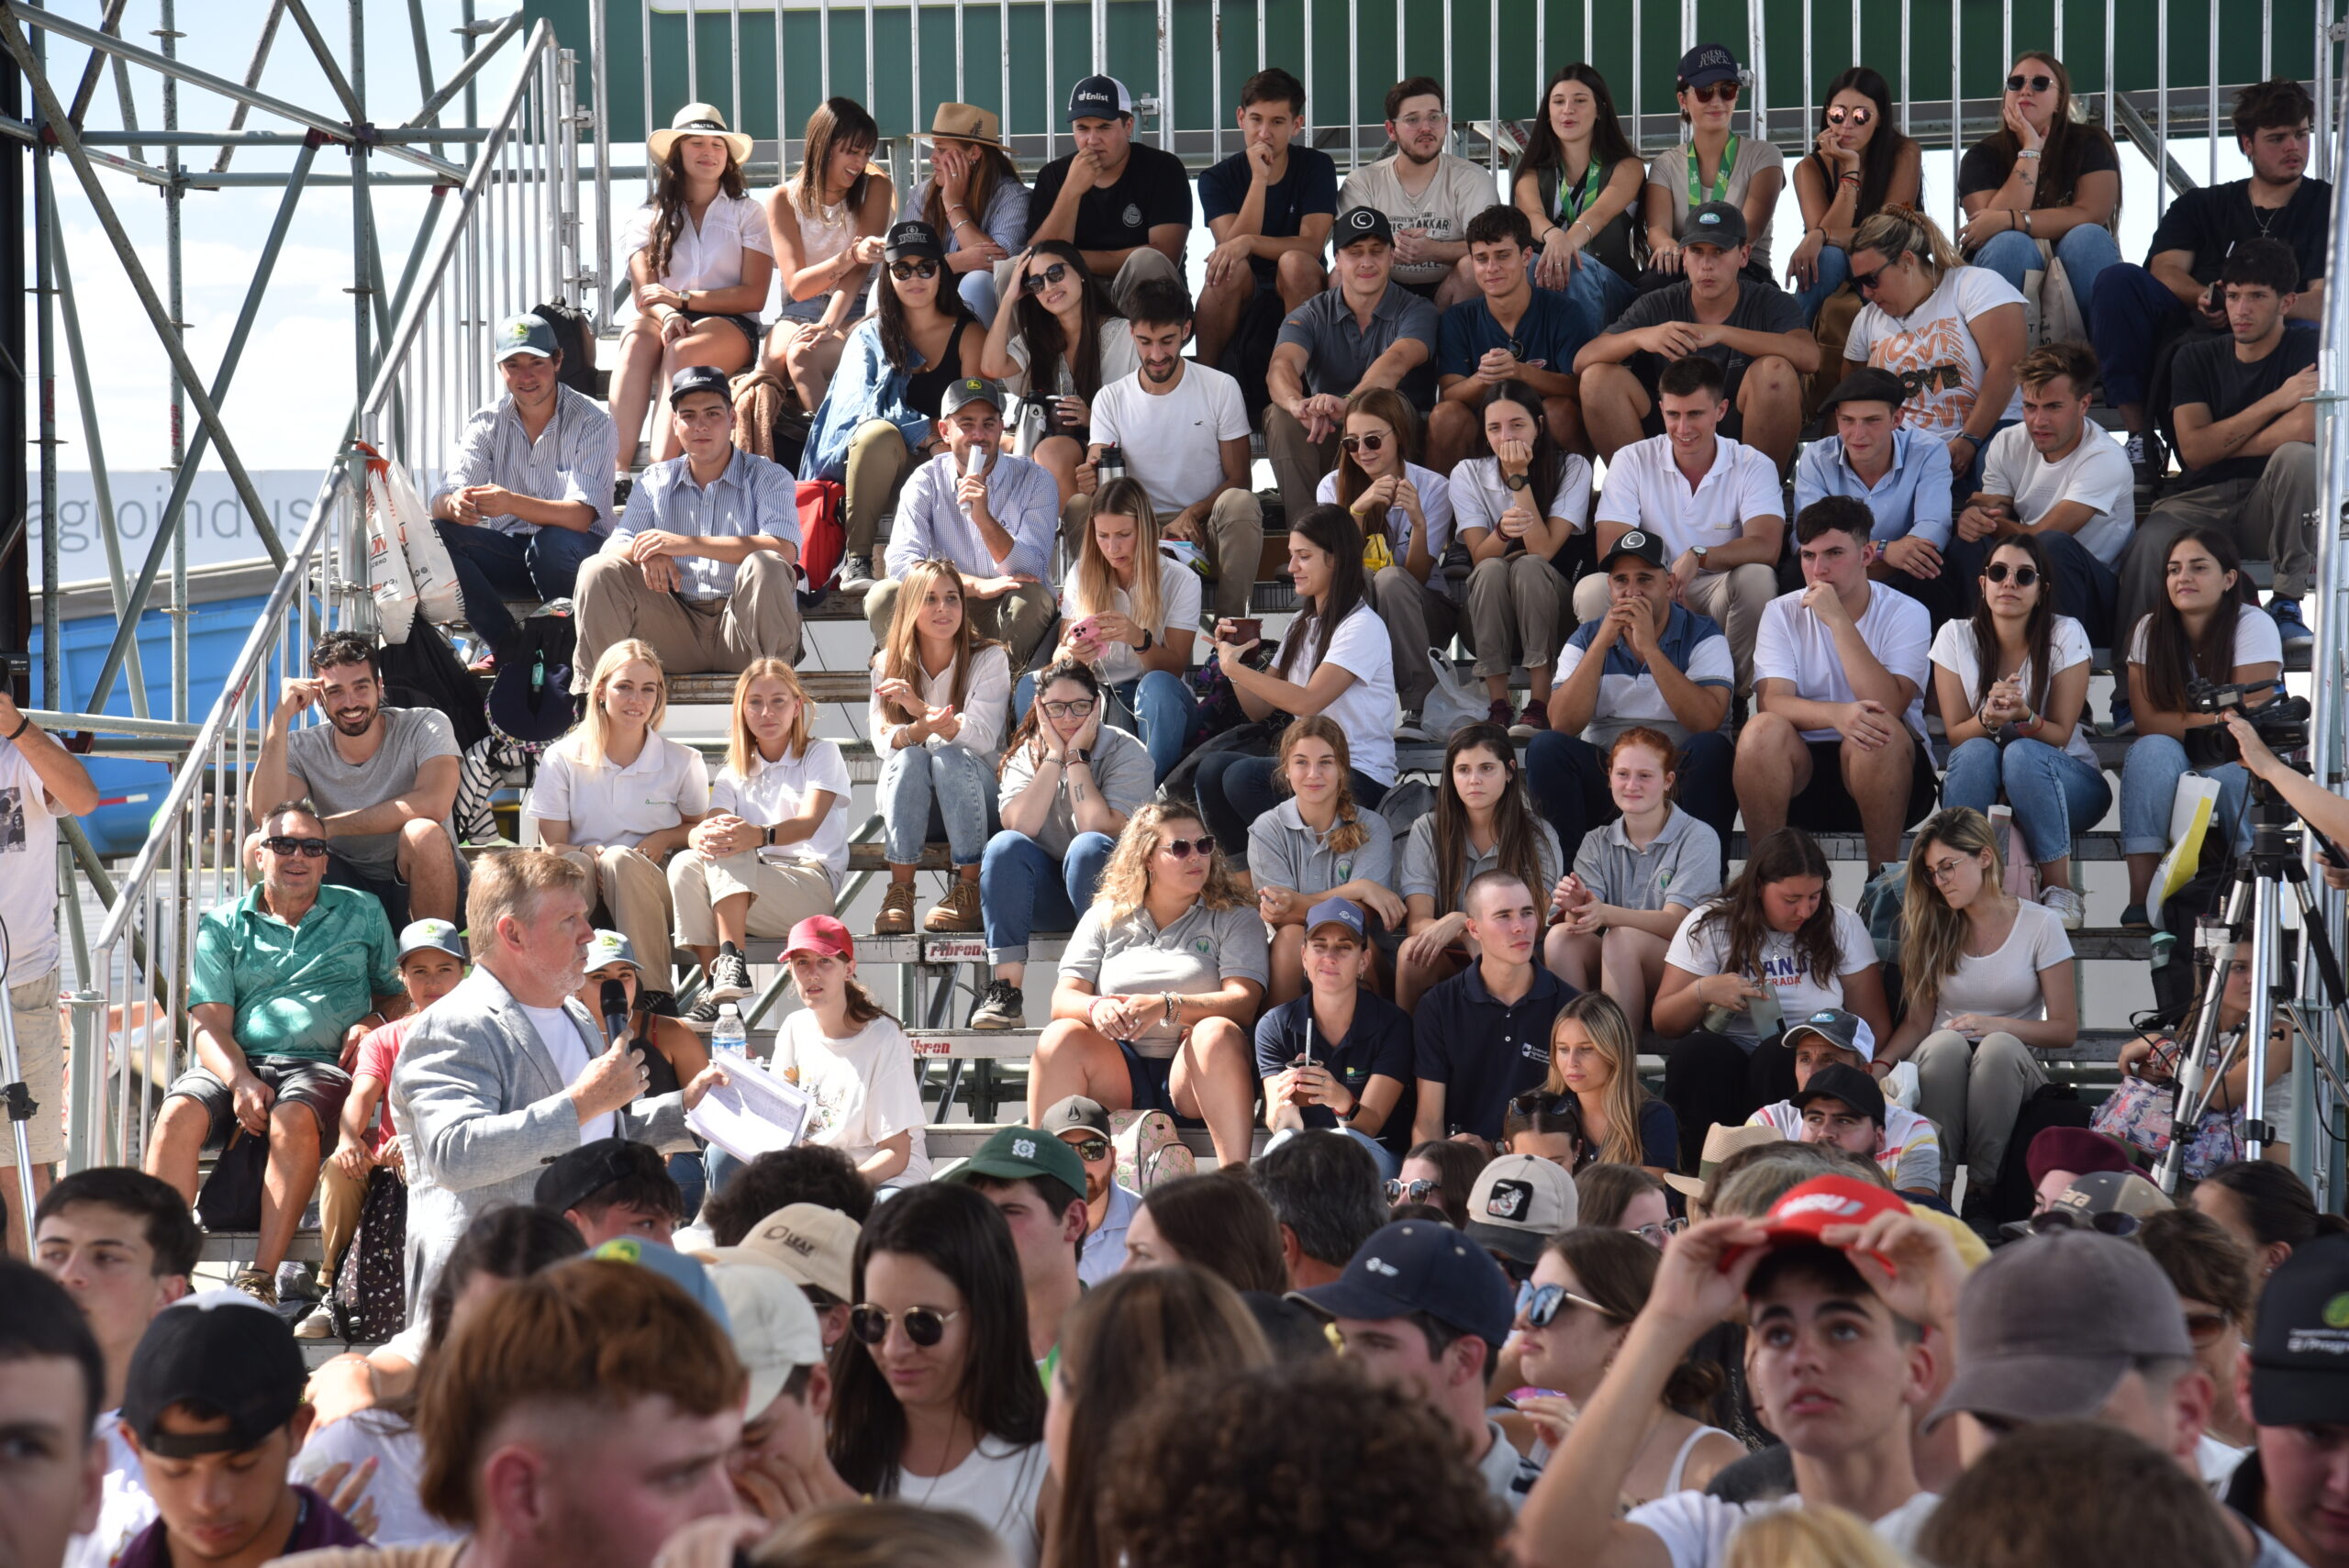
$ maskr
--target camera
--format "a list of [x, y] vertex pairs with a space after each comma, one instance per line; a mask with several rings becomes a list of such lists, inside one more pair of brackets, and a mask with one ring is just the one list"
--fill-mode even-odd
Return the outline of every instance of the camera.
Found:
[[[2310, 705], [2306, 698], [2283, 695], [2261, 707], [2249, 707], [2248, 699], [2268, 689], [2281, 690], [2281, 681], [2219, 685], [2199, 678], [2189, 684], [2185, 704], [2188, 712], [2214, 715], [2236, 709], [2266, 745], [2281, 758], [2308, 747]], [[2182, 739], [2188, 766], [2199, 769], [2241, 761], [2240, 747], [2231, 730], [2222, 725], [2186, 728]]]

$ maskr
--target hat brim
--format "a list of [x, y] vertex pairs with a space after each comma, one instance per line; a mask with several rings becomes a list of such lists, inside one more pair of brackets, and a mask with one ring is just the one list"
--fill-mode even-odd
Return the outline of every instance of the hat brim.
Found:
[[1284, 1299], [1298, 1302], [1325, 1318], [1377, 1321], [1408, 1316], [1421, 1309], [1418, 1305], [1384, 1292], [1363, 1281], [1341, 1278], [1322, 1285], [1287, 1293]]
[[466, 954], [435, 941], [417, 943], [398, 950], [395, 956], [395, 965], [413, 954], [428, 951], [440, 952], [457, 959], [461, 963], [468, 962]]
[[493, 362], [500, 363], [516, 357], [529, 356], [551, 360], [558, 350], [542, 349], [531, 344], [525, 343], [508, 347], [496, 354]]
[[680, 130], [664, 128], [652, 132], [647, 139], [648, 150], [655, 162], [665, 162], [677, 139], [689, 135], [717, 136], [728, 143], [736, 165], [745, 165], [750, 161], [755, 145], [753, 137], [740, 133], [700, 130]]
[[1926, 1430], [1960, 1411], [2020, 1423], [2089, 1418], [2102, 1407], [2133, 1362], [2129, 1356], [2036, 1353], [1961, 1361], [1954, 1381], [1925, 1423]]
[[1531, 1265], [1538, 1262], [1549, 1236], [1542, 1231], [1472, 1220], [1465, 1228], [1464, 1234], [1489, 1251], [1501, 1252], [1517, 1262]]
[[1008, 153], [1009, 150], [1002, 140], [975, 134], [931, 129], [918, 134], [918, 139], [933, 142], [950, 141], [992, 149]]
[[1667, 1185], [1689, 1197], [1701, 1197], [1705, 1190], [1704, 1179], [1674, 1173], [1664, 1174], [1662, 1178]]
[[1042, 1175], [1061, 1179], [1057, 1173], [1041, 1162], [983, 1154], [968, 1157], [952, 1172], [933, 1179], [947, 1183], [967, 1183], [971, 1178], [981, 1176], [1004, 1180], [1030, 1180]]
[[2263, 1366], [2254, 1362], [2251, 1369], [2251, 1401], [2254, 1423], [2260, 1427], [2332, 1426], [2349, 1420], [2349, 1370], [2329, 1371]]
[[1716, 66], [1700, 69], [1695, 76], [1678, 78], [1689, 87], [1696, 88], [1712, 85], [1721, 82], [1742, 82], [1742, 70]]

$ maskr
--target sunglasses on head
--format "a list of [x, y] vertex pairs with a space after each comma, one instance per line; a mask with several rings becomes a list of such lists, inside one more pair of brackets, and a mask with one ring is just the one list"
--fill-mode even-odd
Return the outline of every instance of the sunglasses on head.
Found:
[[914, 279], [930, 279], [939, 272], [939, 263], [933, 260], [925, 258], [917, 260], [893, 262], [890, 267], [891, 275], [896, 281], [903, 282]]
[[1385, 1194], [1391, 1204], [1405, 1201], [1416, 1203], [1425, 1201], [1430, 1195], [1442, 1189], [1440, 1180], [1430, 1178], [1407, 1182], [1391, 1178], [1384, 1182]]
[[2044, 92], [2054, 85], [2054, 79], [2047, 74], [2027, 75], [2017, 73], [2006, 79], [2006, 88], [2008, 92], [2020, 93], [2027, 88], [2033, 92]]
[[1612, 1319], [1618, 1315], [1595, 1301], [1554, 1284], [1537, 1285], [1528, 1282], [1520, 1286], [1516, 1302], [1516, 1316], [1528, 1327], [1538, 1329], [1549, 1327], [1568, 1305], [1581, 1307]]
[[1699, 87], [1693, 86], [1686, 89], [1698, 102], [1735, 102], [1742, 85], [1735, 82], [1720, 82]]
[[1195, 840], [1170, 839], [1163, 846], [1165, 852], [1179, 860], [1187, 859], [1195, 853], [1202, 857], [1212, 856], [1216, 847], [1216, 839], [1210, 835], [1203, 835]]
[[2078, 1229], [2084, 1229], [2116, 1238], [2126, 1238], [2133, 1235], [2140, 1227], [2140, 1218], [2133, 1214], [2112, 1211], [2079, 1215], [2069, 1209], [2057, 1208], [2043, 1211], [2030, 1218], [2028, 1224], [2032, 1234], [2042, 1235]]
[[862, 1343], [877, 1347], [885, 1340], [893, 1320], [901, 1324], [908, 1340], [918, 1348], [935, 1347], [942, 1339], [946, 1324], [959, 1316], [959, 1312], [943, 1312], [931, 1307], [917, 1306], [895, 1315], [878, 1305], [864, 1303], [851, 1307], [850, 1330]]
[[1375, 452], [1380, 450], [1388, 439], [1378, 433], [1361, 435], [1346, 435], [1341, 438], [1341, 444], [1344, 450], [1351, 454], [1365, 450]]
[[2011, 579], [2018, 587], [2031, 587], [2040, 579], [2036, 567], [2030, 565], [2010, 566], [2004, 562], [1994, 562], [1984, 566], [1983, 576], [1991, 583], [2004, 583]]
[[1828, 109], [1825, 117], [1829, 123], [1837, 126], [1865, 127], [1874, 119], [1874, 110], [1868, 107], [1846, 107], [1839, 106]]
[[1030, 272], [1025, 278], [1022, 284], [1023, 291], [1030, 294], [1041, 293], [1044, 287], [1060, 284], [1068, 272], [1068, 264], [1063, 261], [1055, 261], [1040, 271]]
[[1080, 1140], [1070, 1144], [1083, 1161], [1088, 1162], [1097, 1162], [1107, 1157], [1110, 1147], [1108, 1140], [1097, 1136]]
[[329, 852], [328, 841], [323, 839], [306, 839], [276, 834], [264, 840], [262, 844], [273, 852], [282, 856], [300, 855], [306, 858], [322, 858]]

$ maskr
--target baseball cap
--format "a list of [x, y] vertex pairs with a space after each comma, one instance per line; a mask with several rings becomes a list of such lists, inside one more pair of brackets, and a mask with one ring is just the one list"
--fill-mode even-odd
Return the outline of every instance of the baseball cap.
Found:
[[1073, 1130], [1091, 1130], [1106, 1138], [1112, 1136], [1112, 1127], [1108, 1110], [1097, 1101], [1079, 1095], [1071, 1095], [1055, 1103], [1046, 1110], [1041, 1123], [1041, 1129], [1056, 1136]]
[[[122, 1416], [145, 1451], [167, 1458], [182, 1458], [252, 1449], [290, 1420], [301, 1405], [307, 1367], [288, 1324], [275, 1313], [239, 1292], [215, 1289], [182, 1301], [155, 1315], [136, 1347], [127, 1375]], [[162, 1412], [183, 1403], [206, 1417], [226, 1417], [229, 1425], [218, 1433], [174, 1434], [159, 1430]]]
[[2190, 1359], [2193, 1352], [2176, 1296], [2158, 1264], [2140, 1246], [2087, 1231], [2058, 1231], [1999, 1250], [1969, 1277], [1958, 1300], [1954, 1380], [1929, 1420], [1935, 1422], [1960, 1411], [2024, 1422], [2088, 1418], [2101, 1407], [2123, 1375], [2144, 1358]]
[[1900, 379], [1890, 372], [1876, 366], [1865, 366], [1850, 373], [1837, 384], [1820, 406], [1820, 413], [1828, 414], [1842, 401], [1882, 401], [1897, 409], [1906, 399], [1907, 390]]
[[1676, 239], [1683, 247], [1702, 243], [1726, 250], [1747, 244], [1749, 236], [1746, 223], [1741, 208], [1729, 202], [1707, 202], [1693, 208], [1682, 225]]
[[1071, 124], [1081, 118], [1114, 118], [1131, 116], [1133, 109], [1131, 95], [1120, 81], [1107, 75], [1092, 75], [1080, 80], [1073, 89], [1067, 105], [1066, 118]]
[[1715, 43], [1701, 43], [1689, 50], [1682, 56], [1677, 68], [1677, 77], [1681, 83], [1693, 87], [1709, 85], [1722, 81], [1740, 80], [1742, 74], [1735, 56], [1724, 46]]
[[802, 919], [793, 926], [785, 941], [782, 956], [787, 959], [797, 952], [808, 952], [851, 960], [854, 955], [853, 938], [842, 922], [830, 916], [813, 916]]
[[766, 1216], [735, 1246], [696, 1255], [718, 1263], [754, 1263], [784, 1274], [799, 1286], [819, 1288], [841, 1302], [850, 1300], [853, 1293], [853, 1254], [860, 1233], [859, 1224], [845, 1214], [821, 1205], [805, 1202], [789, 1205]]
[[2132, 1171], [2098, 1171], [2082, 1173], [2051, 1202], [2050, 1211], [2066, 1213], [2083, 1221], [2103, 1215], [2123, 1215], [2140, 1218], [2173, 1209], [2176, 1206], [2154, 1184]]
[[425, 918], [410, 922], [400, 932], [395, 957], [395, 962], [417, 951], [434, 950], [448, 953], [463, 962], [468, 958], [466, 947], [459, 929], [451, 922], [438, 918]]
[[1790, 1051], [1800, 1034], [1816, 1034], [1837, 1048], [1857, 1053], [1865, 1062], [1873, 1061], [1876, 1041], [1869, 1023], [1845, 1008], [1821, 1008], [1786, 1027], [1781, 1042]]
[[1654, 532], [1635, 528], [1621, 537], [1616, 545], [1598, 563], [1602, 574], [1610, 572], [1613, 562], [1626, 555], [1634, 556], [1658, 569], [1664, 569], [1668, 563], [1665, 542]]
[[1374, 207], [1355, 206], [1339, 215], [1333, 228], [1332, 250], [1341, 250], [1352, 244], [1367, 239], [1378, 239], [1391, 248], [1395, 242], [1392, 224], [1385, 213]]
[[1074, 1150], [1054, 1133], [1029, 1127], [1014, 1126], [999, 1129], [971, 1156], [940, 1181], [966, 1182], [976, 1175], [1007, 1180], [1026, 1180], [1041, 1175], [1053, 1176], [1082, 1195], [1087, 1187], [1084, 1163]]
[[1339, 895], [1321, 899], [1309, 908], [1304, 934], [1308, 939], [1321, 927], [1330, 924], [1340, 925], [1351, 932], [1357, 943], [1366, 942], [1364, 916], [1360, 906], [1351, 900]]
[[559, 1214], [567, 1211], [603, 1188], [633, 1176], [666, 1172], [663, 1156], [648, 1145], [616, 1137], [596, 1140], [563, 1152], [543, 1167], [534, 1185], [532, 1201]]
[[725, 1301], [711, 1280], [709, 1270], [701, 1261], [642, 1236], [613, 1237], [592, 1251], [584, 1261], [613, 1262], [640, 1265], [663, 1275], [685, 1291], [731, 1337], [732, 1321]]
[[1828, 1228], [1849, 1224], [1863, 1224], [1881, 1212], [1909, 1213], [1909, 1206], [1894, 1193], [1860, 1178], [1828, 1173], [1811, 1178], [1787, 1191], [1763, 1219], [1770, 1246], [1823, 1245], [1822, 1233]]
[[642, 974], [643, 966], [636, 955], [630, 939], [619, 931], [604, 929], [593, 930], [590, 941], [583, 951], [585, 969], [589, 973], [616, 962], [627, 964]]
[[1840, 1063], [1820, 1067], [1813, 1073], [1806, 1086], [1795, 1095], [1792, 1103], [1799, 1109], [1819, 1099], [1832, 1099], [1842, 1104], [1856, 1113], [1865, 1115], [1881, 1129], [1886, 1120], [1886, 1104], [1881, 1089], [1869, 1073]]
[[745, 1416], [753, 1420], [775, 1399], [795, 1370], [824, 1361], [820, 1323], [799, 1286], [782, 1273], [756, 1262], [721, 1261], [707, 1266], [707, 1277], [724, 1304], [734, 1350], [748, 1373], [749, 1392]]
[[2133, 1168], [2122, 1148], [2113, 1140], [2085, 1128], [2045, 1128], [2035, 1135], [2025, 1154], [2028, 1174], [2034, 1190], [2051, 1172], [2068, 1171], [2079, 1175], [2093, 1172], [2131, 1172]]
[[1573, 1178], [1554, 1162], [1531, 1154], [1503, 1154], [1486, 1165], [1474, 1183], [1467, 1207], [1466, 1236], [1528, 1266], [1537, 1262], [1548, 1237], [1577, 1224], [1578, 1195]]
[[551, 323], [533, 313], [524, 313], [508, 317], [499, 323], [494, 339], [493, 361], [498, 364], [518, 354], [551, 359], [558, 353], [559, 346]]
[[2259, 1299], [2250, 1354], [2252, 1411], [2256, 1425], [2276, 1427], [2349, 1423], [2349, 1235], [2321, 1236], [2296, 1248], [2268, 1278]]
[[1426, 1220], [1402, 1220], [1385, 1226], [1363, 1242], [1337, 1281], [1288, 1296], [1327, 1316], [1381, 1321], [1423, 1311], [1448, 1326], [1497, 1345], [1508, 1339], [1514, 1318], [1514, 1293], [1499, 1264], [1466, 1235], [1443, 1224]]
[[886, 233], [884, 250], [885, 261], [892, 262], [904, 259], [918, 258], [943, 260], [946, 252], [935, 230], [925, 222], [909, 219], [893, 226]]
[[974, 402], [986, 403], [1000, 414], [1007, 401], [1005, 391], [996, 382], [983, 377], [965, 377], [949, 384], [941, 395], [940, 418], [949, 418], [962, 407]]
[[731, 403], [730, 381], [726, 373], [710, 366], [696, 365], [678, 371], [670, 381], [668, 399], [673, 408], [685, 396], [700, 393], [713, 393]]

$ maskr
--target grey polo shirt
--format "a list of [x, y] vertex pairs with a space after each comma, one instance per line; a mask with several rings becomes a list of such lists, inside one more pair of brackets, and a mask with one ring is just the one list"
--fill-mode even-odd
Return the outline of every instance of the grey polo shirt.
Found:
[[1403, 379], [1399, 389], [1416, 406], [1428, 407], [1435, 395], [1434, 361], [1438, 350], [1439, 318], [1431, 302], [1391, 281], [1364, 329], [1340, 288], [1332, 286], [1289, 313], [1281, 325], [1275, 345], [1295, 344], [1308, 350], [1304, 382], [1308, 394], [1345, 396], [1353, 392], [1370, 365], [1402, 338], [1416, 338], [1425, 345], [1428, 359]]
[[1327, 838], [1304, 823], [1297, 800], [1290, 798], [1258, 817], [1251, 827], [1247, 855], [1249, 871], [1257, 887], [1277, 886], [1306, 894], [1323, 893], [1358, 878], [1392, 885], [1393, 836], [1390, 825], [1376, 813], [1358, 806], [1359, 819], [1370, 835], [1364, 845], [1343, 852], [1327, 848]]
[[[1200, 900], [1171, 925], [1161, 930], [1145, 906], [1112, 922], [1108, 904], [1097, 901], [1082, 917], [1066, 947], [1058, 972], [1061, 977], [1090, 983], [1097, 995], [1209, 994], [1235, 977], [1264, 984], [1268, 981], [1268, 939], [1253, 901], [1215, 911]], [[1172, 1058], [1179, 1048], [1179, 1029], [1155, 1018], [1132, 1045], [1144, 1057]]]
[[1621, 818], [1586, 835], [1575, 858], [1574, 873], [1603, 903], [1628, 909], [1655, 912], [1674, 902], [1692, 910], [1720, 891], [1719, 839], [1714, 829], [1674, 806], [1655, 839], [1643, 851], [1631, 843]]
[[[1113, 810], [1129, 817], [1156, 793], [1155, 769], [1146, 747], [1130, 733], [1105, 724], [1091, 751], [1091, 775]], [[1068, 792], [1068, 774], [1065, 769], [1056, 771], [1056, 792], [1050, 814], [1034, 840], [1048, 854], [1057, 859], [1065, 855], [1076, 834], [1074, 812]], [[1040, 748], [1023, 742], [1007, 756], [998, 785], [998, 799], [1005, 806], [1029, 787], [1037, 774]]]
[[[1416, 894], [1436, 898], [1440, 911], [1446, 908], [1446, 900], [1438, 895], [1438, 858], [1434, 843], [1436, 815], [1432, 812], [1414, 823], [1403, 856], [1399, 892], [1407, 898]], [[1564, 873], [1564, 856], [1556, 832], [1548, 821], [1536, 817], [1537, 851], [1542, 884], [1532, 889], [1538, 901], [1544, 901]], [[1450, 892], [1449, 909], [1462, 909], [1466, 886], [1477, 875], [1498, 867], [1498, 849], [1481, 854], [1474, 853], [1473, 845], [1459, 886]]]

